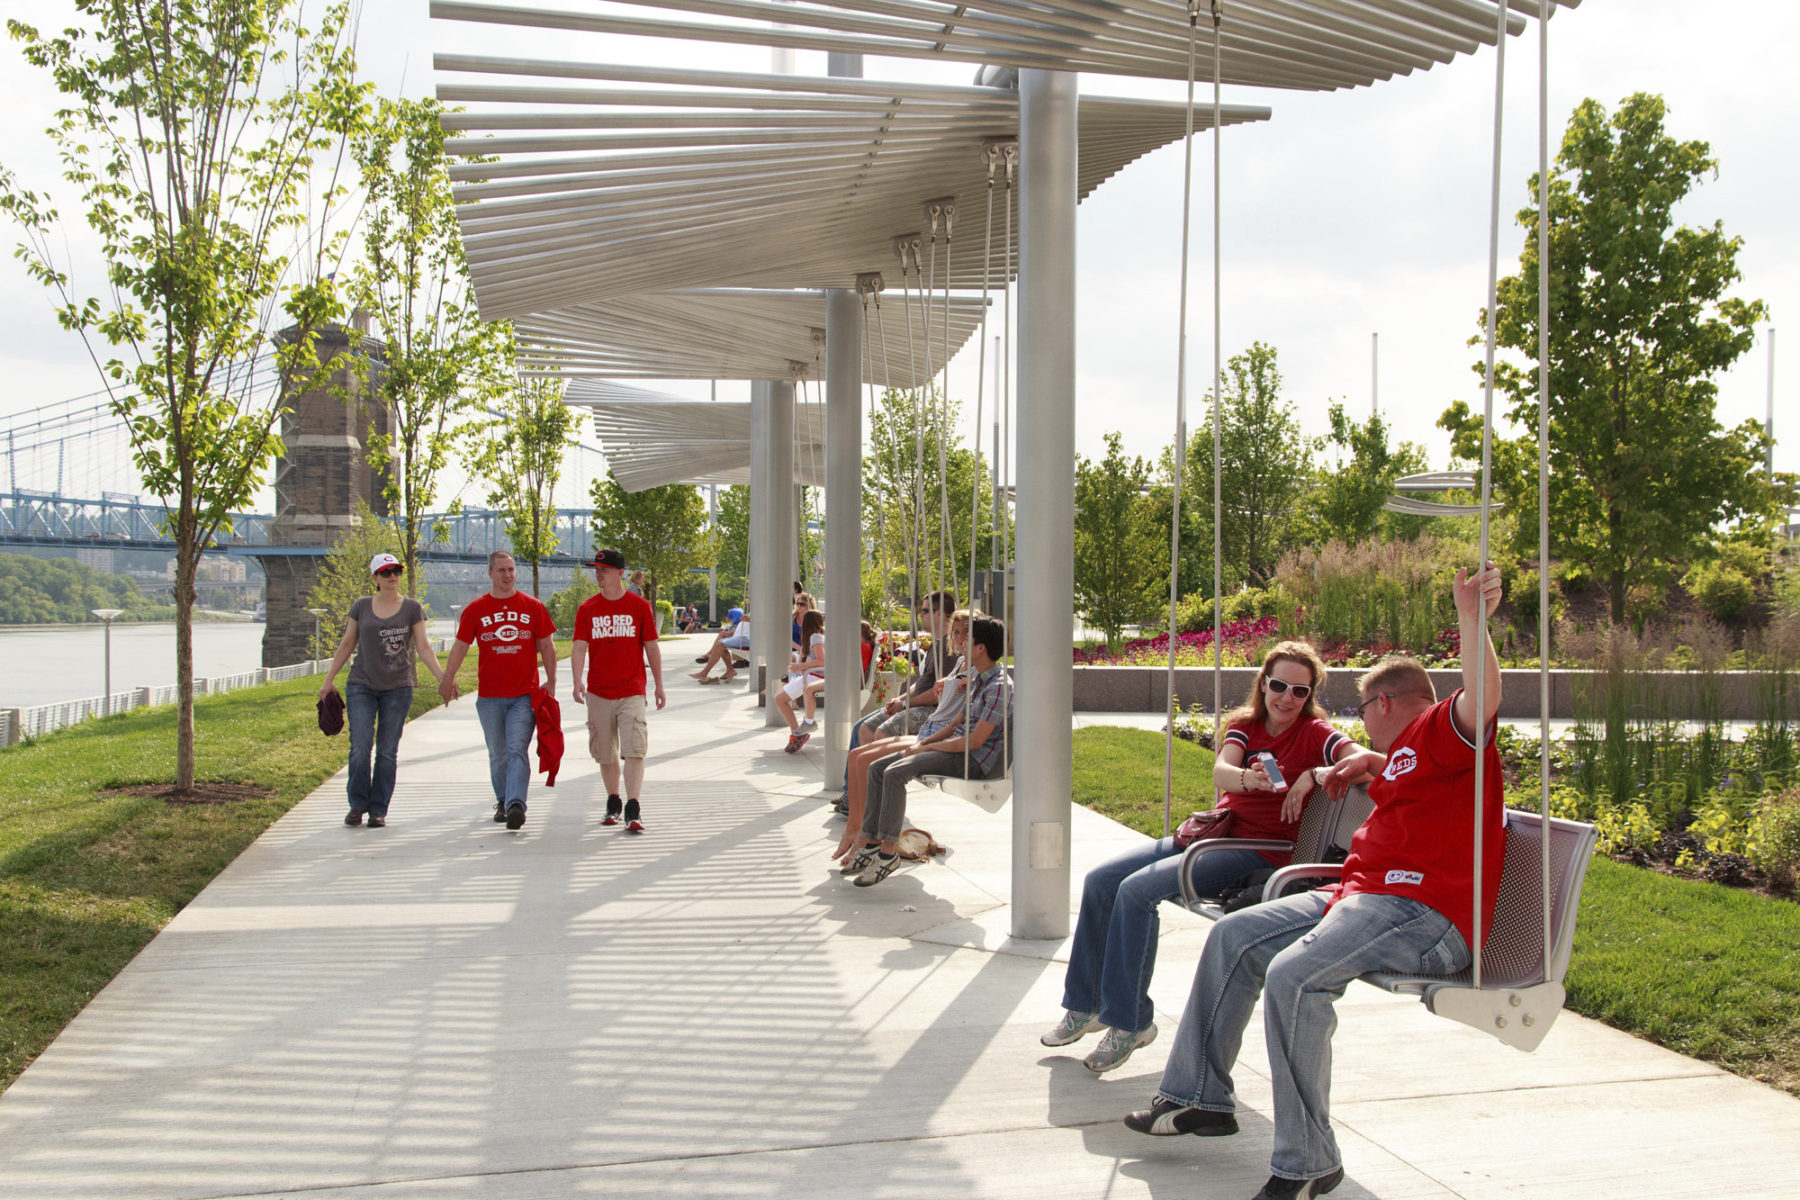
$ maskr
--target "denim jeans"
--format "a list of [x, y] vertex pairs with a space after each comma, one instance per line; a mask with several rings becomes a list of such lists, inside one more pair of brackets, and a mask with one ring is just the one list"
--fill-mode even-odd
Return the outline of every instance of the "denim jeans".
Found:
[[1259, 992], [1263, 993], [1265, 1030], [1273, 1088], [1274, 1123], [1273, 1174], [1294, 1180], [1326, 1175], [1342, 1164], [1329, 1121], [1331, 1038], [1336, 1026], [1334, 1005], [1352, 979], [1373, 970], [1440, 975], [1463, 969], [1471, 958], [1463, 938], [1447, 918], [1418, 901], [1398, 896], [1358, 894], [1343, 899], [1326, 914], [1326, 894], [1314, 892], [1273, 901], [1227, 915], [1214, 924], [1202, 952], [1192, 988], [1158, 1091], [1162, 1098], [1214, 1112], [1236, 1110], [1231, 1071]]
[[508, 808], [516, 804], [524, 807], [531, 774], [528, 753], [536, 723], [529, 693], [509, 698], [477, 697], [476, 708], [488, 749], [491, 779], [497, 802]]
[[[1180, 895], [1179, 872], [1184, 851], [1175, 847], [1174, 838], [1164, 838], [1123, 853], [1087, 873], [1066, 976], [1063, 1007], [1077, 1012], [1097, 1012], [1102, 1023], [1134, 1033], [1148, 1027], [1154, 1016], [1148, 990], [1157, 954], [1160, 902]], [[1267, 865], [1259, 853], [1247, 850], [1219, 850], [1200, 857], [1194, 882], [1200, 894], [1213, 894], [1244, 875]]]
[[[878, 759], [868, 768], [866, 800], [862, 828], [865, 841], [895, 842], [905, 828], [906, 790], [908, 784], [922, 775], [940, 775], [963, 778], [965, 757], [961, 752], [947, 753], [927, 750], [916, 754], [895, 753]], [[971, 758], [969, 767], [976, 779], [983, 776]]]
[[[886, 718], [884, 706], [861, 718], [853, 724], [848, 749], [846, 753], [846, 762], [850, 751], [857, 750], [866, 731], [872, 735], [876, 729]], [[846, 766], [843, 787], [847, 792], [849, 786]]]
[[410, 686], [377, 691], [352, 680], [346, 684], [345, 695], [349, 748], [347, 791], [349, 809], [385, 819], [393, 791], [397, 772], [397, 749], [410, 708], [413, 690]]

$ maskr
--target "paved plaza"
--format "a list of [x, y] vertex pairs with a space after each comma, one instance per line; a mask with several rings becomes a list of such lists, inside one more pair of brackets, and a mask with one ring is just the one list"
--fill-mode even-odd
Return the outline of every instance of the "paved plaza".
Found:
[[[826, 869], [841, 826], [830, 818], [819, 747], [790, 757], [743, 688], [696, 687], [672, 666], [669, 709], [653, 717], [644, 838], [599, 827], [605, 792], [569, 705], [569, 754], [555, 789], [534, 782], [529, 823], [516, 835], [496, 824], [472, 699], [429, 714], [408, 727], [389, 829], [346, 829], [341, 775], [300, 803], [181, 913], [0, 1099], [0, 1197], [58, 1197], [748, 1197], [1138, 1197], [1248, 1200], [1268, 1174], [1270, 1098], [1260, 1028], [1251, 1029], [1239, 1068], [1242, 1133], [1230, 1139], [1145, 1138], [1118, 1121], [1153, 1095], [1207, 923], [1168, 908], [1155, 994], [1162, 1037], [1113, 1076], [1091, 1076], [1073, 1048], [1049, 1052], [1036, 1039], [1058, 1016], [1064, 945], [1008, 941], [1011, 807], [994, 812], [933, 792], [915, 792], [912, 813], [952, 854], [861, 890]], [[1800, 1101], [1567, 1014], [1533, 1056], [1427, 1014], [1420, 1005], [1355, 985], [1339, 1007], [1333, 1112], [1349, 1176], [1334, 1198], [1790, 1196], [1800, 1173]], [[1074, 814], [1075, 876], [1141, 836], [1078, 808]]]

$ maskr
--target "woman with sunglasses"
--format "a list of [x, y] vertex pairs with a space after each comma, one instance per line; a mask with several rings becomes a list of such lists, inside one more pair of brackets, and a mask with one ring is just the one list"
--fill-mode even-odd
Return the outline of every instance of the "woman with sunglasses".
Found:
[[[1099, 1047], [1083, 1061], [1099, 1074], [1121, 1066], [1135, 1049], [1153, 1041], [1157, 1032], [1148, 991], [1156, 954], [1161, 901], [1180, 895], [1179, 872], [1183, 851], [1168, 837], [1118, 856], [1087, 874], [1065, 982], [1063, 1020], [1040, 1040], [1047, 1046], [1069, 1045], [1092, 1031], [1106, 1030]], [[1326, 722], [1315, 698], [1327, 672], [1314, 649], [1303, 641], [1285, 641], [1268, 653], [1243, 705], [1228, 714], [1225, 741], [1216, 758], [1212, 781], [1220, 796], [1217, 806], [1233, 813], [1229, 837], [1294, 840], [1304, 799], [1315, 787], [1316, 773], [1360, 748]], [[1216, 894], [1239, 878], [1264, 867], [1286, 865], [1289, 855], [1238, 849], [1213, 852], [1200, 860], [1193, 883], [1200, 895]], [[1265, 755], [1274, 759], [1278, 775], [1268, 771]]]
[[441, 684], [444, 672], [426, 634], [425, 616], [421, 603], [399, 593], [402, 564], [391, 554], [377, 553], [368, 566], [376, 587], [375, 594], [358, 598], [349, 611], [345, 634], [336, 650], [319, 693], [321, 700], [335, 692], [336, 674], [356, 652], [346, 686], [345, 707], [349, 737], [347, 826], [384, 827], [397, 772], [397, 748], [410, 708], [416, 676], [414, 653]]

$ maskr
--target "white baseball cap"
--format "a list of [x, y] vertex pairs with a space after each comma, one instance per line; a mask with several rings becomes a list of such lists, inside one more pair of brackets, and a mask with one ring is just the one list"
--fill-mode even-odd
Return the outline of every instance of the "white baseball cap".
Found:
[[369, 571], [371, 577], [384, 568], [403, 566], [394, 555], [387, 553], [379, 553], [370, 558]]

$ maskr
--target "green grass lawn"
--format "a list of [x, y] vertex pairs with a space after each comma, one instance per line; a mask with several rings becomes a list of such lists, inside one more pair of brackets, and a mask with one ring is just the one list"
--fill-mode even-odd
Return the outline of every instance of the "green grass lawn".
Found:
[[[1575, 949], [1567, 982], [1570, 1009], [1646, 1039], [1800, 1096], [1800, 904], [1722, 886], [1679, 879], [1596, 857], [1585, 881]], [[1164, 735], [1143, 730], [1091, 726], [1074, 732], [1073, 794], [1077, 802], [1154, 837], [1162, 834]], [[1190, 743], [1176, 741], [1175, 820], [1203, 804], [1212, 755]]]
[[[6, 1087], [107, 982], [199, 891], [277, 818], [345, 764], [348, 738], [321, 736], [316, 725], [316, 677], [196, 699], [196, 777], [202, 781], [253, 784], [273, 792], [265, 799], [221, 805], [171, 806], [159, 799], [101, 794], [124, 785], [173, 781], [176, 713], [173, 707], [127, 713], [88, 722], [0, 752], [0, 875], [0, 1087]], [[431, 678], [422, 672], [413, 707], [414, 717], [438, 704]], [[474, 694], [473, 657], [458, 676], [465, 695]]]

